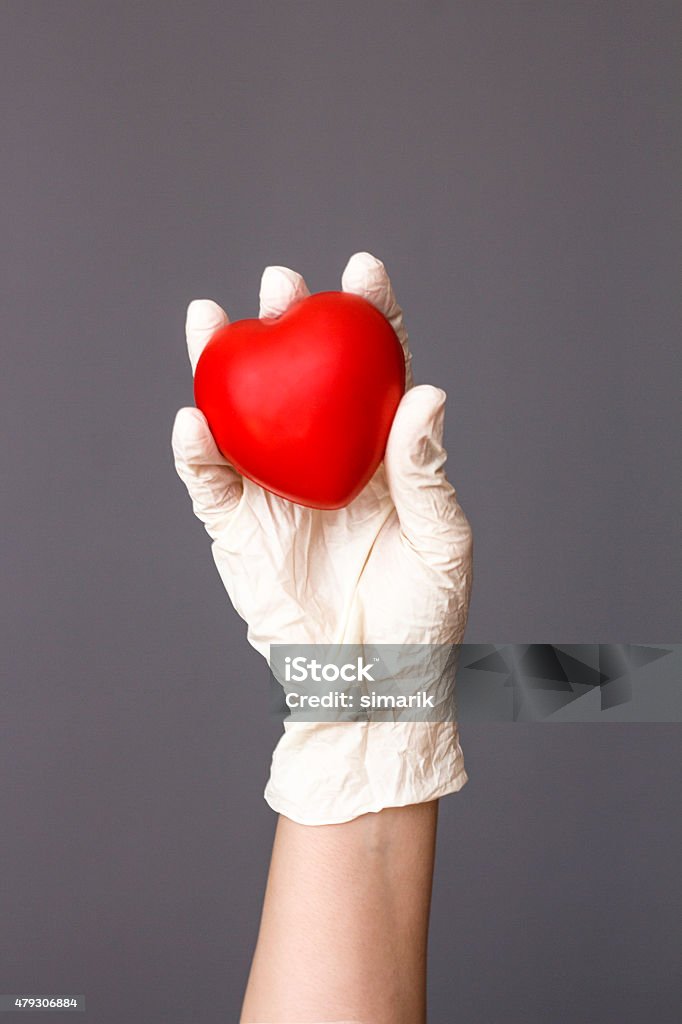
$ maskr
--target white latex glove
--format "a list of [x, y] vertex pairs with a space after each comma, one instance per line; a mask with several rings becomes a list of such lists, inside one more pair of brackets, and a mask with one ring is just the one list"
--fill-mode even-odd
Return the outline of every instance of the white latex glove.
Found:
[[[191, 495], [194, 511], [209, 533], [216, 565], [235, 609], [248, 625], [247, 640], [268, 659], [270, 644], [458, 644], [463, 640], [472, 578], [472, 538], [470, 526], [444, 473], [446, 454], [442, 446], [445, 392], [429, 385], [413, 387], [407, 333], [384, 264], [363, 251], [350, 258], [342, 277], [342, 289], [366, 297], [389, 319], [406, 353], [407, 384], [390, 433], [384, 462], [359, 497], [343, 510], [314, 510], [277, 497], [238, 474], [218, 451], [203, 414], [195, 408], [180, 409], [175, 420], [172, 443], [177, 470]], [[427, 801], [460, 789], [467, 780], [455, 722], [288, 723], [275, 751], [265, 797], [272, 808], [303, 824], [337, 824], [373, 810]], [[271, 266], [263, 272], [260, 294], [260, 316], [280, 316], [292, 302], [310, 294], [302, 277], [288, 268]], [[212, 332], [229, 320], [222, 308], [210, 300], [194, 300], [187, 309], [187, 341], [193, 370]]]

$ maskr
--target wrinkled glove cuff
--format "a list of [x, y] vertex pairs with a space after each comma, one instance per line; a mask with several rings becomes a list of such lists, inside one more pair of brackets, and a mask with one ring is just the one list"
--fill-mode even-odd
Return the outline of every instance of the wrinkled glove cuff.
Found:
[[340, 824], [369, 812], [430, 801], [461, 789], [467, 781], [456, 722], [395, 722], [303, 723], [285, 723], [285, 732], [274, 751], [270, 776], [264, 795], [271, 808], [298, 823], [307, 825]]

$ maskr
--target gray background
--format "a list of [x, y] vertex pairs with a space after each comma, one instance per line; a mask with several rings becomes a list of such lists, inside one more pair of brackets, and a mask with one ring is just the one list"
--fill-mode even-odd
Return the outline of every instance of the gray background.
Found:
[[[350, 253], [365, 248], [385, 260], [412, 335], [417, 380], [447, 388], [449, 471], [474, 528], [477, 554], [469, 642], [673, 642], [679, 638], [679, 371], [680, 4], [667, 2], [161, 2], [4, 2], [0, 5], [2, 128], [2, 539], [3, 575], [0, 991], [84, 992], [93, 1022], [235, 1021], [255, 934], [274, 821], [261, 796], [278, 727], [267, 719], [267, 678], [224, 594], [201, 529], [172, 467], [168, 437], [175, 409], [193, 401], [183, 336], [185, 306], [192, 297], [214, 296], [234, 318], [256, 315], [259, 277], [266, 263], [283, 263], [304, 272], [312, 290], [335, 288]], [[462, 736], [470, 782], [458, 796], [443, 801], [431, 946], [431, 1018], [433, 1023], [671, 1021], [680, 985], [679, 728], [672, 725], [517, 724], [467, 726]]]

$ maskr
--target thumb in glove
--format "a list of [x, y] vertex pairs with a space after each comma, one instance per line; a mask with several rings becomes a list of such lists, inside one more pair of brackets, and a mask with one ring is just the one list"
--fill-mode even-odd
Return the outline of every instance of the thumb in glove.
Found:
[[471, 528], [457, 500], [455, 490], [446, 477], [444, 468], [447, 454], [442, 444], [446, 395], [443, 390], [429, 385], [419, 385], [405, 393], [396, 413], [389, 437], [385, 457], [387, 481], [399, 520], [403, 539], [422, 559], [436, 569], [449, 572], [456, 568], [466, 568], [470, 561], [472, 544]]

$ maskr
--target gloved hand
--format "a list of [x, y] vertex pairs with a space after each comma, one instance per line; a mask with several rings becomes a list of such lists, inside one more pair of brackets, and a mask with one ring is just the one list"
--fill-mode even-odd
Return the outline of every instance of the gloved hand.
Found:
[[[384, 265], [366, 252], [352, 256], [342, 276], [342, 290], [359, 294], [374, 304], [390, 321], [404, 348], [407, 375], [406, 392], [394, 417], [384, 461], [366, 488], [348, 507], [333, 511], [308, 509], [278, 497], [237, 474], [217, 449], [203, 414], [194, 407], [179, 410], [171, 437], [177, 471], [188, 488], [195, 512], [210, 534], [215, 562], [234, 607], [248, 625], [247, 640], [268, 659], [270, 644], [460, 644], [466, 624], [472, 577], [472, 537], [469, 524], [444, 473], [446, 454], [442, 446], [445, 392], [429, 385], [412, 387], [411, 360], [403, 318]], [[265, 796], [271, 808], [305, 825], [344, 822], [367, 812], [431, 800], [461, 788], [467, 780], [455, 721], [443, 722], [288, 722], [275, 750]], [[267, 267], [261, 281], [259, 316], [280, 316], [291, 303], [309, 294], [302, 276], [284, 267]], [[194, 300], [187, 309], [187, 341], [193, 370], [212, 332], [229, 321], [225, 312], [211, 300]]]

